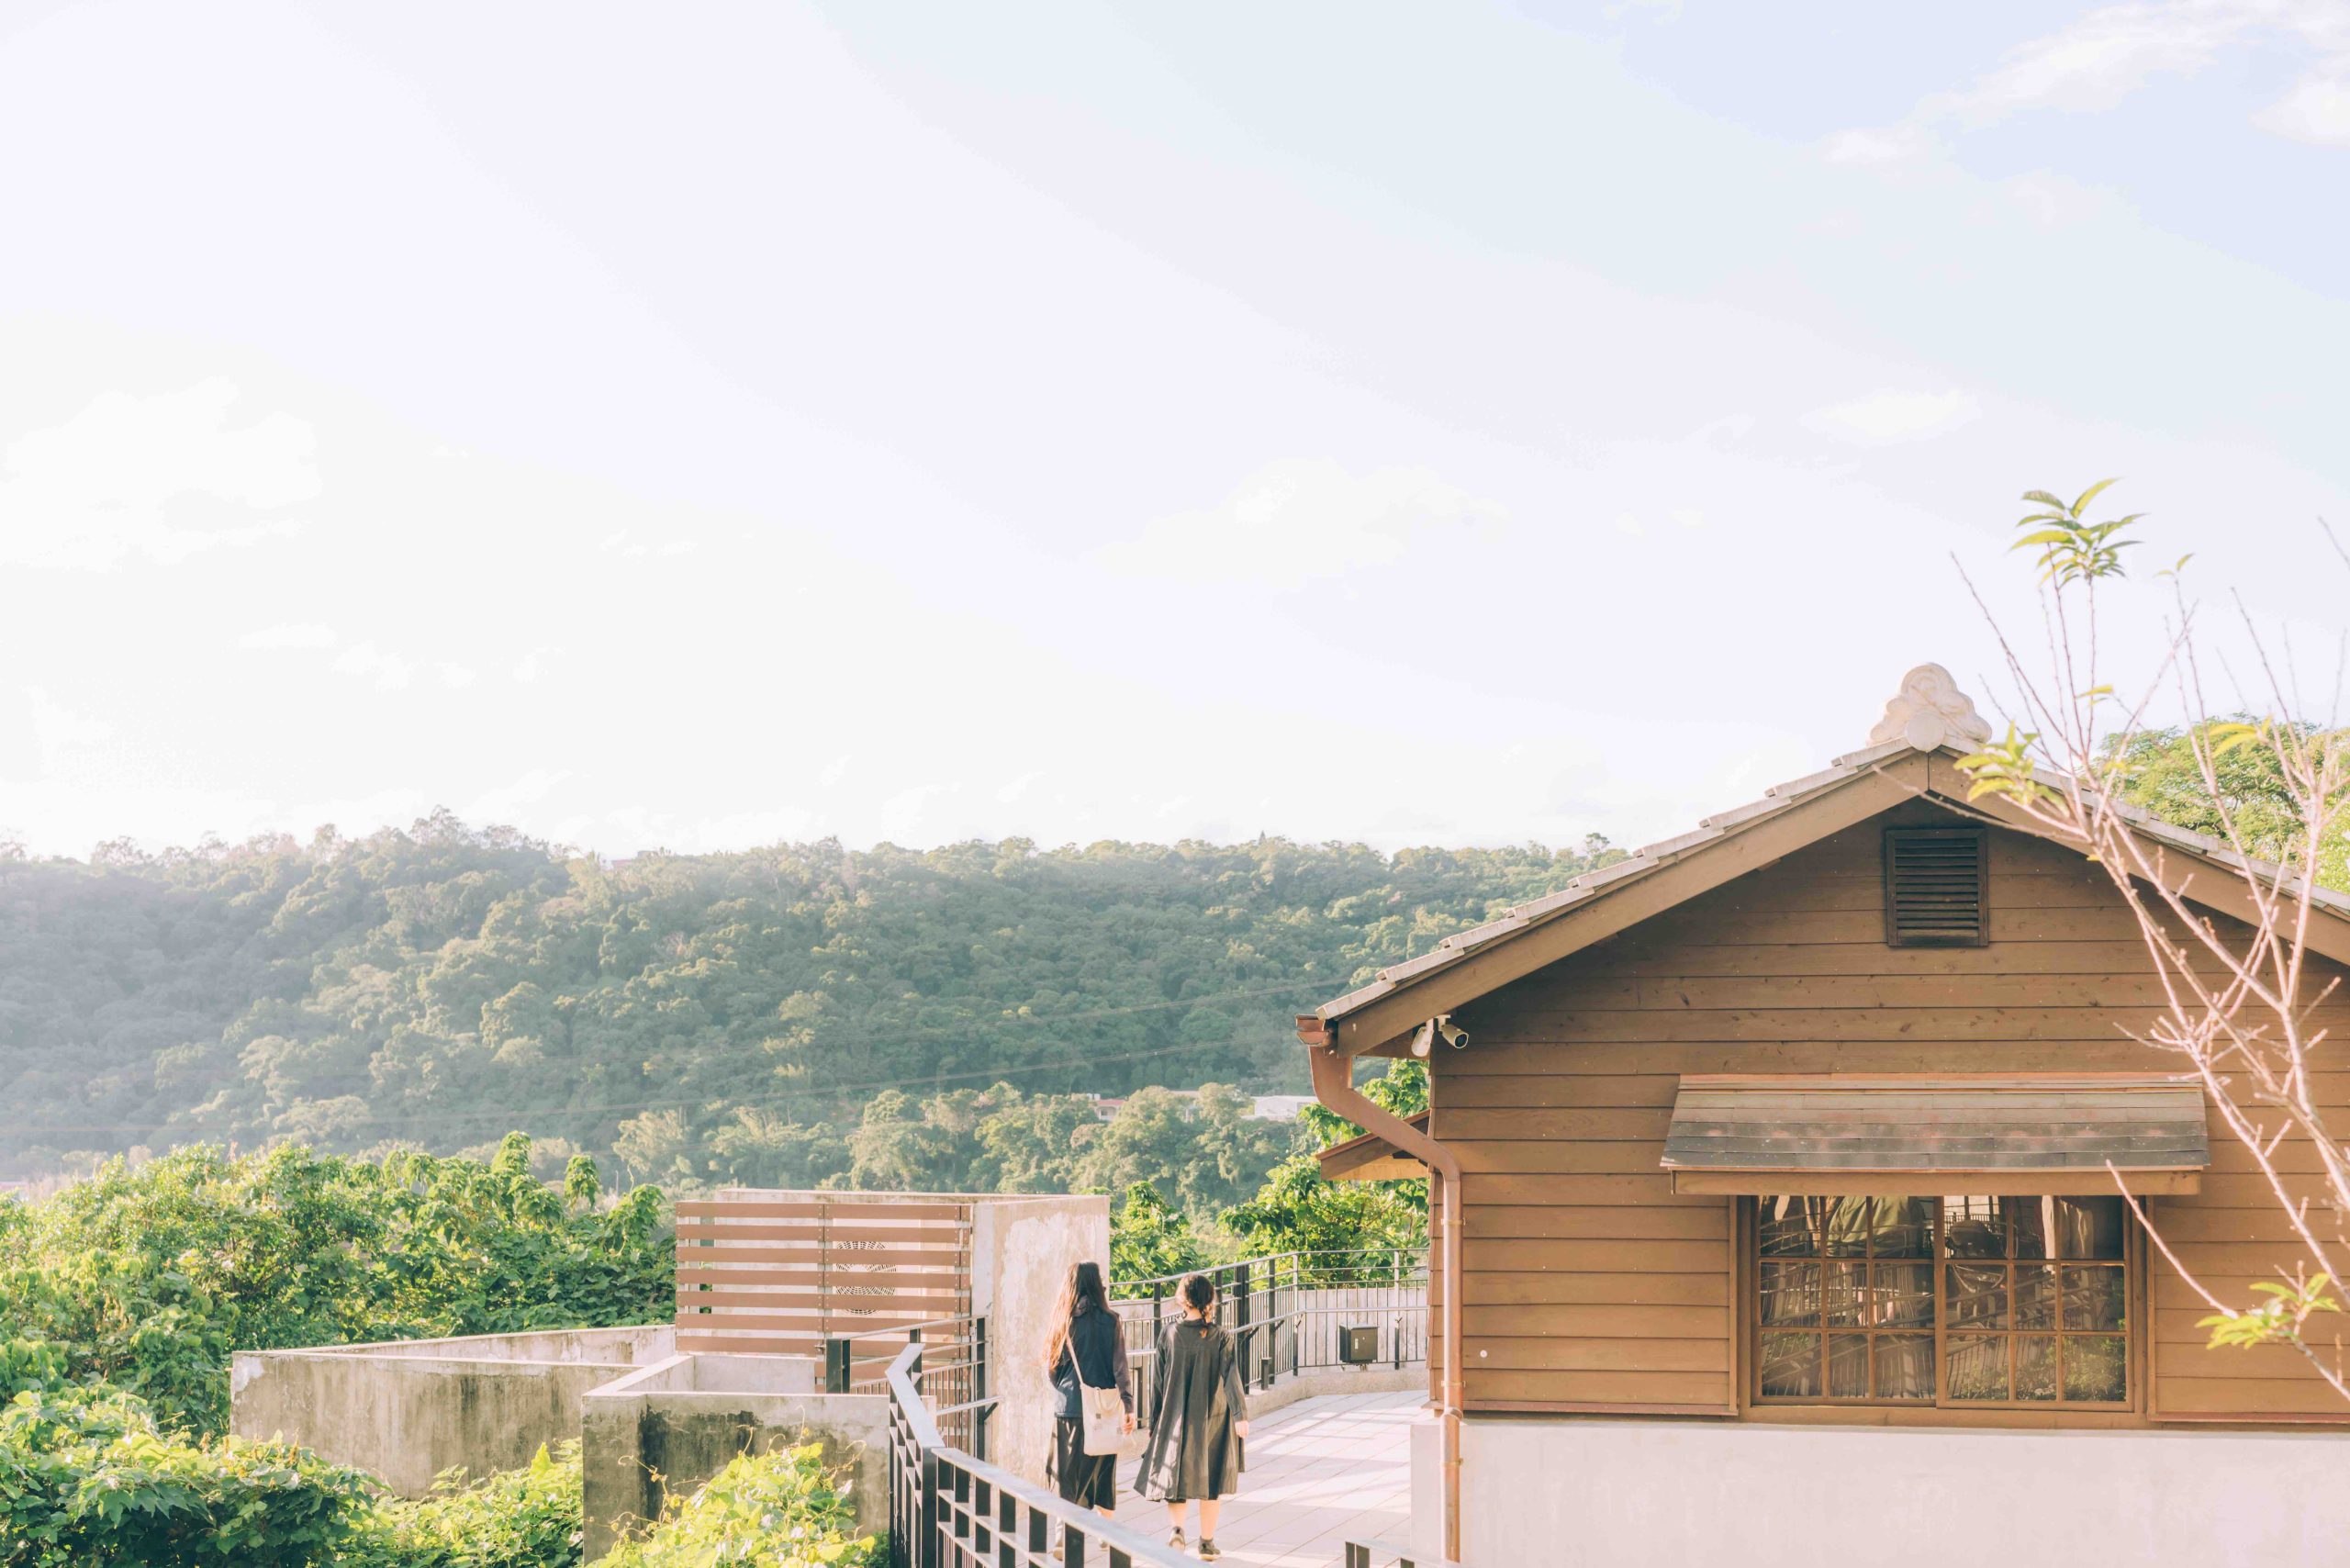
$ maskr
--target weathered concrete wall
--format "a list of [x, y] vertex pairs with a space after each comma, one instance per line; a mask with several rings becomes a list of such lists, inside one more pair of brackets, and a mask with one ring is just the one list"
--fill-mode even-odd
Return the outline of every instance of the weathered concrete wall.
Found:
[[989, 1424], [990, 1462], [1042, 1485], [1053, 1426], [1052, 1389], [1040, 1360], [1062, 1283], [1073, 1263], [1089, 1258], [1102, 1264], [1106, 1277], [1109, 1264], [1109, 1220], [1107, 1197], [1052, 1195], [982, 1201], [973, 1215], [973, 1311], [988, 1317], [990, 1392], [1001, 1399]]
[[671, 1358], [588, 1394], [583, 1413], [585, 1551], [590, 1562], [609, 1551], [625, 1531], [658, 1517], [665, 1496], [688, 1495], [737, 1455], [812, 1441], [822, 1443], [826, 1463], [852, 1467], [859, 1526], [877, 1530], [887, 1528], [888, 1406], [884, 1396], [815, 1394], [818, 1369], [811, 1358], [701, 1355]]
[[582, 1399], [643, 1354], [664, 1354], [673, 1337], [666, 1326], [645, 1328], [549, 1332], [237, 1354], [231, 1367], [231, 1431], [250, 1439], [283, 1435], [336, 1462], [373, 1473], [403, 1496], [423, 1496], [440, 1472], [460, 1464], [476, 1474], [527, 1465], [541, 1445], [580, 1436]]
[[[1800, 1568], [1880, 1552], [1909, 1568], [1980, 1568], [1984, 1562], [2064, 1562], [2067, 1568], [2215, 1568], [2219, 1565], [2341, 1561], [2350, 1535], [2350, 1488], [2341, 1484], [2350, 1434], [1889, 1428], [1474, 1417], [1463, 1425], [1461, 1561], [1470, 1568], [1684, 1568], [1692, 1562], [1738, 1562], [1741, 1568]], [[1433, 1419], [1413, 1430], [1413, 1522], [1424, 1545], [1435, 1533], [1439, 1434]]]

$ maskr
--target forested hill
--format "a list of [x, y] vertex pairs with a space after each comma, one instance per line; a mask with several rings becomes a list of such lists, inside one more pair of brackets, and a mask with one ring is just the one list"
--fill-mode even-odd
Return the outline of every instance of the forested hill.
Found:
[[445, 1153], [483, 1148], [510, 1127], [601, 1157], [617, 1148], [641, 1179], [778, 1180], [778, 1150], [836, 1144], [883, 1089], [918, 1098], [1010, 1082], [1028, 1094], [1225, 1082], [1266, 1092], [1303, 1087], [1291, 1015], [1502, 906], [1554, 889], [1591, 863], [1584, 855], [1532, 849], [1380, 852], [1352, 845], [1117, 845], [1045, 850], [1022, 840], [851, 853], [832, 841], [700, 857], [650, 855], [610, 867], [439, 813], [406, 833], [219, 846], [150, 857], [113, 844], [86, 862], [37, 860], [0, 848], [0, 1175], [86, 1169], [92, 1153], [190, 1142], [294, 1138], [341, 1152], [406, 1144]]

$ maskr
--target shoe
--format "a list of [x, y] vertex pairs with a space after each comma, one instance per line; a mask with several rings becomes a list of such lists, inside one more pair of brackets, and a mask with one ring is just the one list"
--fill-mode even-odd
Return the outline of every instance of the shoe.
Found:
[[1185, 1551], [1187, 1544], [1184, 1531], [1180, 1528], [1176, 1528], [1170, 1533], [1168, 1544], [1173, 1549], [1179, 1551]]
[[1198, 1557], [1203, 1561], [1214, 1561], [1222, 1556], [1220, 1550], [1213, 1540], [1203, 1537], [1199, 1545]]

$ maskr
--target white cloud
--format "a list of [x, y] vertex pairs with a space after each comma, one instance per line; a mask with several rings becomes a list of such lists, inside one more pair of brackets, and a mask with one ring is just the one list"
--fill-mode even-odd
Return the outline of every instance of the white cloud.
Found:
[[403, 689], [412, 682], [417, 667], [414, 663], [378, 647], [371, 642], [363, 642], [345, 650], [336, 657], [330, 667], [338, 673], [372, 679], [378, 690]]
[[2109, 193], [2091, 187], [2061, 174], [2047, 171], [2037, 171], [2004, 181], [1999, 189], [2037, 228], [2053, 229], [2087, 219], [2113, 207], [2117, 201]]
[[437, 665], [437, 671], [443, 685], [452, 688], [464, 688], [475, 685], [478, 679], [478, 673], [471, 667], [456, 663], [444, 661]]
[[2350, 147], [2350, 67], [2333, 75], [2312, 73], [2295, 84], [2286, 96], [2255, 116], [2253, 124], [2265, 130], [2295, 140], [2327, 146]]
[[538, 647], [531, 650], [512, 668], [511, 677], [517, 683], [534, 684], [543, 673], [546, 656], [557, 651], [552, 647]]
[[1915, 126], [1900, 126], [1848, 129], [1830, 136], [1822, 144], [1823, 154], [1830, 162], [1848, 166], [1882, 169], [1919, 161], [1935, 149], [1934, 139]]
[[105, 392], [67, 422], [20, 436], [0, 453], [0, 515], [9, 521], [0, 534], [0, 563], [102, 571], [136, 558], [168, 566], [209, 550], [249, 547], [299, 532], [298, 520], [245, 521], [236, 513], [278, 510], [317, 497], [321, 486], [311, 458], [314, 443], [310, 425], [279, 411], [230, 429], [230, 411], [239, 395], [234, 382], [215, 376], [181, 392], [141, 397], [120, 391]]
[[1939, 393], [1889, 389], [1817, 409], [1804, 416], [1802, 422], [1813, 431], [1856, 444], [1873, 446], [1892, 444], [1946, 433], [1979, 417], [1981, 408], [1970, 394], [1955, 389]]
[[1424, 468], [1389, 467], [1357, 476], [1328, 460], [1299, 460], [1271, 465], [1251, 476], [1221, 506], [1159, 518], [1135, 538], [1102, 548], [1093, 557], [1104, 566], [1130, 575], [1191, 582], [1252, 581], [1287, 587], [1396, 562], [1425, 539], [1439, 535], [1455, 543], [1461, 533], [1498, 524], [1505, 513]]
[[1935, 145], [1931, 127], [1951, 122], [1975, 129], [1996, 124], [2020, 113], [2045, 109], [2092, 113], [2110, 110], [2159, 78], [2195, 76], [2231, 53], [2276, 37], [2292, 41], [2314, 56], [2314, 67], [2285, 97], [2253, 118], [2253, 124], [2274, 134], [2324, 145], [2350, 145], [2350, 7], [2338, 0], [2130, 0], [2097, 8], [2059, 28], [2018, 45], [1998, 66], [1964, 88], [1930, 95], [1899, 126], [1843, 131], [1825, 140], [1822, 153], [1832, 162], [1879, 167], [1907, 162]]
[[2113, 107], [2160, 74], [2191, 74], [2206, 67], [2251, 27], [2258, 15], [2278, 9], [2273, 6], [2208, 0], [2173, 0], [2166, 4], [2123, 4], [2100, 8], [2057, 30], [2013, 49], [2000, 66], [1966, 90], [1948, 96], [1937, 107], [1970, 124], [1990, 124], [2021, 110], [2041, 107], [2095, 112]]
[[241, 649], [263, 650], [293, 649], [318, 649], [334, 646], [338, 636], [330, 627], [315, 623], [282, 623], [246, 633], [239, 639], [238, 645]]

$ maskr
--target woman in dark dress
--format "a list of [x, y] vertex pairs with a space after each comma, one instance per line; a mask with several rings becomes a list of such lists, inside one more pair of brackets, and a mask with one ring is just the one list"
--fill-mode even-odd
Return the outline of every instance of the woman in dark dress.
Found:
[[1216, 1292], [1205, 1275], [1192, 1274], [1183, 1282], [1181, 1294], [1185, 1317], [1167, 1330], [1158, 1350], [1157, 1400], [1149, 1439], [1137, 1479], [1137, 1491], [1168, 1504], [1172, 1547], [1184, 1549], [1185, 1503], [1199, 1503], [1199, 1558], [1209, 1562], [1222, 1555], [1214, 1540], [1222, 1498], [1236, 1492], [1244, 1464], [1243, 1441], [1248, 1434], [1246, 1394], [1238, 1349], [1214, 1318]]
[[1083, 1442], [1083, 1387], [1118, 1389], [1125, 1411], [1125, 1430], [1134, 1429], [1135, 1399], [1119, 1321], [1108, 1305], [1101, 1268], [1091, 1260], [1072, 1265], [1052, 1319], [1057, 1326], [1046, 1350], [1045, 1363], [1057, 1390], [1056, 1427], [1047, 1475], [1064, 1500], [1095, 1509], [1106, 1518], [1113, 1515], [1116, 1454], [1087, 1454]]

